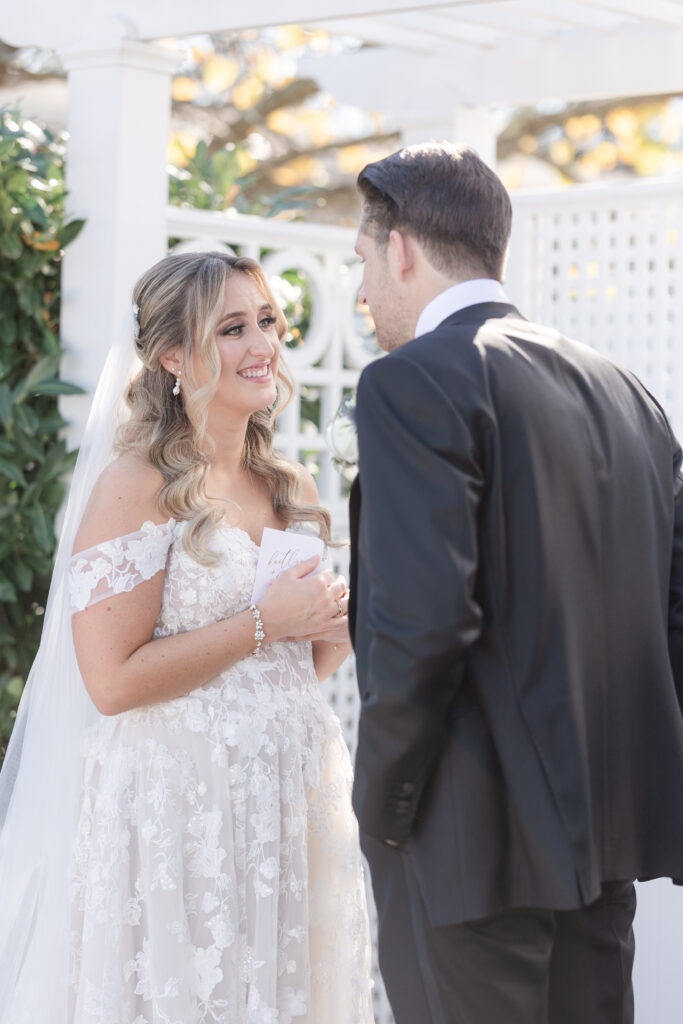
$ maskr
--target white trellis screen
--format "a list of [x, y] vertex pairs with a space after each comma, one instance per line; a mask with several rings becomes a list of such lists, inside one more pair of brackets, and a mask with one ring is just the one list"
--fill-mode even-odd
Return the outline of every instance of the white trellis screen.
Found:
[[664, 406], [679, 437], [683, 436], [683, 403], [679, 400], [683, 377], [683, 179], [671, 181], [568, 188], [560, 191], [519, 194], [513, 198], [514, 224], [507, 283], [508, 292], [527, 318], [554, 326], [566, 334], [592, 346], [635, 373]]
[[[517, 194], [513, 199], [514, 225], [506, 287], [511, 299], [529, 319], [555, 326], [564, 333], [586, 342], [635, 372], [664, 405], [679, 436], [683, 437], [683, 403], [676, 401], [683, 382], [683, 300], [683, 182], [572, 188], [548, 193]], [[356, 303], [361, 274], [353, 253], [354, 231], [311, 224], [274, 222], [266, 219], [169, 208], [167, 226], [175, 247], [198, 249], [230, 247], [233, 251], [260, 259], [270, 277], [277, 278], [286, 313], [307, 320], [306, 336], [286, 354], [301, 393], [280, 420], [279, 447], [287, 455], [306, 463], [316, 475], [322, 503], [330, 509], [338, 539], [348, 535], [346, 492], [349, 486], [331, 465], [323, 435], [344, 394], [354, 388], [361, 368], [378, 354], [366, 319]], [[352, 755], [356, 740], [358, 698], [352, 658], [325, 685], [327, 695], [338, 714]], [[393, 1017], [376, 967], [375, 1011], [377, 1024], [391, 1024]], [[281, 281], [294, 270], [309, 292], [301, 311], [301, 299]], [[346, 575], [349, 560], [345, 547], [336, 552], [337, 568]]]

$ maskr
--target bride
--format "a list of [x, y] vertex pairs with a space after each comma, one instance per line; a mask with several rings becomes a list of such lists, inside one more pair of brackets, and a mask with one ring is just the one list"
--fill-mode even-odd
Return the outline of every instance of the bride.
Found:
[[[259, 266], [252, 260], [212, 252], [167, 256], [136, 284], [133, 329], [138, 368], [131, 380], [126, 346], [111, 354], [96, 397], [70, 496], [40, 650], [25, 692], [0, 784], [0, 896], [4, 923], [0, 949], [0, 1021], [4, 1024], [364, 1024], [372, 1024], [368, 927], [356, 827], [350, 807], [350, 762], [337, 720], [317, 686], [349, 654], [345, 581], [310, 560], [280, 575], [257, 606], [249, 602], [263, 528], [315, 533], [330, 542], [330, 521], [308, 472], [272, 451], [274, 419], [292, 393], [279, 344], [287, 326]], [[124, 382], [128, 419], [116, 426], [116, 403]]]

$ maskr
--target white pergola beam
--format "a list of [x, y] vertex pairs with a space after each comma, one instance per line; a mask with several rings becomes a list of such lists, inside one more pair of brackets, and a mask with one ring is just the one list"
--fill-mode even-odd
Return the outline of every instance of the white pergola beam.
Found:
[[[576, 101], [683, 92], [683, 28], [665, 28], [654, 24], [626, 25], [611, 33], [567, 32], [546, 41], [520, 36], [494, 47], [473, 46], [449, 39], [416, 34], [414, 30], [398, 25], [387, 26], [380, 20], [345, 19], [334, 22], [334, 30], [341, 33], [360, 34], [378, 47], [331, 59], [313, 58], [302, 61], [300, 71], [314, 78], [340, 101], [389, 112], [406, 108], [440, 110], [456, 102], [480, 106], [530, 104], [549, 99]], [[643, 60], [643, 54], [656, 54], [656, 59]]]
[[[162, 23], [166, 26], [163, 35], [180, 35], [206, 31], [221, 31], [265, 27], [282, 24], [300, 24], [312, 21], [323, 22], [346, 15], [353, 16], [373, 17], [405, 11], [436, 10], [445, 6], [444, 1], [432, 0], [288, 0], [286, 6], [276, 0], [252, 0], [247, 4], [226, 5], [224, 0], [196, 0], [193, 4], [154, 0], [142, 4], [137, 0], [117, 0], [115, 5], [109, 0], [100, 0], [106, 7], [113, 7], [136, 24], [142, 37], [151, 38], [158, 37], [157, 26]], [[491, 0], [448, 0], [447, 6], [455, 8], [485, 3]]]
[[[134, 0], [69, 0], [66, 7], [51, 0], [32, 0], [31, 4], [6, 3], [0, 14], [0, 38], [15, 46], [32, 45], [60, 49], [94, 39], [136, 38], [146, 40], [214, 32], [223, 32], [290, 24], [321, 22], [347, 16], [372, 17], [406, 11], [428, 11], [446, 6], [454, 10], [483, 3], [490, 4], [490, 0], [448, 0], [447, 4], [433, 0], [302, 0], [290, 0], [284, 5], [278, 0], [252, 0], [248, 3], [227, 3], [223, 0]], [[496, 0], [504, 4], [510, 0]]]
[[[52, 0], [33, 0], [32, 4], [8, 4], [0, 14], [0, 37], [11, 43], [50, 46], [60, 50], [119, 38], [150, 38], [296, 22], [354, 36], [381, 47], [405, 51], [391, 76], [391, 88], [400, 94], [406, 82], [420, 95], [420, 106], [426, 101], [442, 108], [456, 99], [471, 106], [512, 105], [554, 98], [568, 101], [642, 94], [671, 93], [683, 89], [683, 6], [668, 0], [564, 0], [552, 4], [546, 0], [453, 0], [445, 4], [436, 0], [293, 0], [285, 7], [277, 0], [254, 0], [248, 5], [226, 5], [223, 0], [145, 0], [69, 0], [68, 14]], [[390, 107], [373, 99], [377, 90], [372, 76], [363, 77], [363, 94], [352, 102], [382, 110]], [[346, 100], [348, 91], [358, 94], [357, 82], [339, 82], [338, 99]], [[414, 63], [421, 56], [430, 60], [430, 68]], [[410, 77], [411, 66], [421, 77]], [[322, 67], [321, 83], [327, 78]]]
[[454, 16], [445, 16], [442, 11], [430, 12], [428, 17], [418, 10], [409, 12], [399, 12], [378, 21], [380, 25], [406, 33], [405, 38], [416, 41], [425, 36], [440, 46], [453, 41], [483, 48], [497, 45], [505, 34], [495, 27], [476, 24], [467, 20], [462, 20]]
[[630, 15], [637, 19], [662, 24], [670, 27], [672, 24], [683, 25], [683, 8], [677, 0], [647, 0], [646, 4], [644, 0], [575, 0], [575, 3], [585, 6], [593, 7], [612, 14], [625, 14]]
[[547, 41], [557, 32], [556, 26], [541, 16], [527, 15], [521, 20], [512, 5], [501, 7], [482, 6], [459, 10], [453, 13], [448, 9], [439, 12], [443, 18], [455, 20], [464, 25], [478, 26], [497, 32], [500, 42], [500, 37], [515, 38], [519, 37]]
[[478, 74], [477, 98], [480, 103], [531, 103], [550, 98], [572, 101], [629, 96], [673, 93], [683, 91], [683, 29], [661, 27], [651, 24], [631, 24], [611, 33], [575, 32], [563, 34], [561, 41], [540, 44], [527, 40], [518, 40], [513, 53], [501, 46], [469, 65], [472, 74]]
[[[582, 4], [576, 0], [563, 0], [559, 4], [549, 3], [545, 0], [516, 0], [515, 11], [521, 17], [540, 17], [556, 25], [557, 29], [599, 32], [612, 32], [619, 23], [619, 19], [615, 19], [615, 12], [606, 10], [597, 3]], [[622, 10], [621, 14], [627, 21], [629, 16]]]

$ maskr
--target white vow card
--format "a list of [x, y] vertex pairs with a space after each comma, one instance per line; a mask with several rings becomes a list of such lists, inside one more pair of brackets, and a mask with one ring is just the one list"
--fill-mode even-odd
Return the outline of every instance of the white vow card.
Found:
[[[320, 538], [313, 535], [282, 531], [264, 527], [251, 600], [254, 605], [264, 596], [268, 588], [281, 573], [316, 555], [323, 557], [325, 548], [324, 542]], [[319, 565], [312, 574], [317, 573], [323, 565]]]

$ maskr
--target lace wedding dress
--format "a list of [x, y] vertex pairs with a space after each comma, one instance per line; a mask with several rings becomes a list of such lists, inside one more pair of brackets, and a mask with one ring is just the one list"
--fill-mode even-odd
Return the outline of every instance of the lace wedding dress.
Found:
[[[356, 823], [350, 805], [351, 767], [338, 721], [321, 692], [313, 667], [310, 643], [277, 642], [248, 657], [186, 696], [99, 720], [89, 729], [84, 756], [82, 795], [70, 881], [71, 913], [70, 1020], [81, 1024], [371, 1024], [370, 944]], [[133, 587], [166, 568], [162, 602], [155, 638], [208, 625], [248, 607], [259, 549], [240, 528], [221, 527], [213, 538], [221, 560], [212, 568], [197, 564], [182, 547], [183, 524], [171, 521], [163, 525], [144, 524], [140, 531], [73, 556], [69, 589], [74, 610]]]

